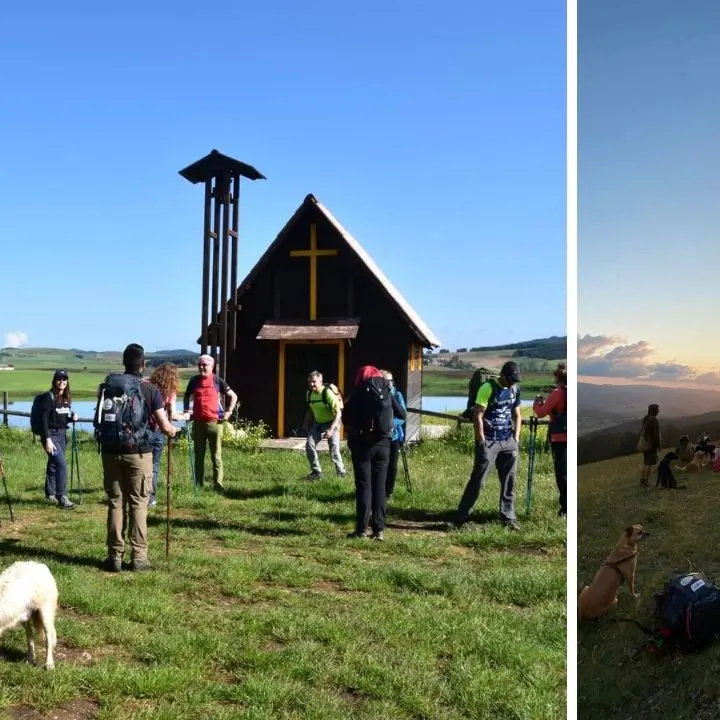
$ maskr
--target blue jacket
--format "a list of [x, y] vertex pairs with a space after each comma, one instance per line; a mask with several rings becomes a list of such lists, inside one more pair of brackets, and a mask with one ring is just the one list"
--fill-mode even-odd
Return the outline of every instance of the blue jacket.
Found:
[[[405, 437], [403, 426], [406, 420], [395, 417], [393, 419], [394, 428], [393, 426], [393, 433], [391, 437], [391, 442], [398, 441], [403, 442]], [[392, 392], [404, 410], [408, 410], [402, 394], [398, 389], [394, 387]]]

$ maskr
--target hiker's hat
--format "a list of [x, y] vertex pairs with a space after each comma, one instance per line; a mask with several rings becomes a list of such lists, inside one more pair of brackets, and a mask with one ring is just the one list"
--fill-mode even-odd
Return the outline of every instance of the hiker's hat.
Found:
[[520, 382], [520, 374], [519, 367], [517, 363], [513, 361], [508, 361], [503, 365], [501, 370], [500, 375], [508, 380], [513, 383]]

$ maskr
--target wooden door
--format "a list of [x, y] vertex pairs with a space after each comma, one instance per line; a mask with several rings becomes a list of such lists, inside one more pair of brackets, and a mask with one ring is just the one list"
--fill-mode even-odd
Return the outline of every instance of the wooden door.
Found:
[[321, 372], [325, 382], [332, 382], [342, 387], [343, 380], [338, 377], [340, 348], [338, 344], [306, 344], [286, 343], [285, 348], [285, 398], [284, 427], [279, 429], [279, 434], [286, 437], [291, 437], [295, 434], [302, 435], [303, 422], [307, 409], [306, 398], [308, 374], [314, 370]]

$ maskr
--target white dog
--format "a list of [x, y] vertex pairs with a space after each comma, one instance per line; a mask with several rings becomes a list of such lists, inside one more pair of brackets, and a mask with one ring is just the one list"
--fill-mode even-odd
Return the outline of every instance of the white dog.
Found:
[[31, 663], [35, 664], [35, 648], [33, 628], [38, 634], [43, 631], [45, 636], [46, 654], [45, 669], [54, 669], [53, 651], [57, 641], [55, 623], [58, 595], [57, 585], [48, 567], [40, 563], [27, 561], [14, 563], [0, 575], [0, 638], [8, 630], [22, 623], [26, 632], [28, 644], [27, 660]]

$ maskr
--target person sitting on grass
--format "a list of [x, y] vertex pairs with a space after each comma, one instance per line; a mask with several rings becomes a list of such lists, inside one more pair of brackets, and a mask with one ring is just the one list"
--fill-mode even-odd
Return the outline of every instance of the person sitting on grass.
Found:
[[56, 505], [62, 509], [71, 509], [76, 506], [67, 498], [67, 467], [65, 455], [67, 440], [66, 430], [69, 422], [76, 422], [79, 417], [71, 411], [71, 394], [68, 371], [64, 370], [56, 370], [53, 376], [51, 388], [43, 397], [40, 407], [40, 420], [42, 431], [40, 439], [47, 456], [45, 488], [45, 502]]
[[343, 478], [347, 476], [340, 450], [340, 433], [341, 417], [343, 406], [339, 394], [335, 392], [334, 388], [323, 383], [323, 376], [319, 371], [315, 370], [308, 374], [308, 387], [306, 399], [308, 407], [304, 423], [307, 434], [306, 453], [310, 466], [310, 472], [307, 478], [314, 480], [322, 478], [322, 469], [319, 462], [317, 450], [317, 444], [323, 439], [327, 440], [331, 458], [336, 470], [337, 476]]

